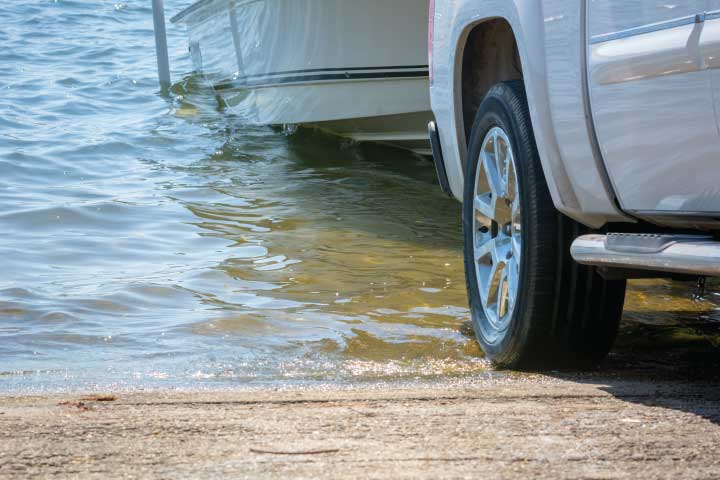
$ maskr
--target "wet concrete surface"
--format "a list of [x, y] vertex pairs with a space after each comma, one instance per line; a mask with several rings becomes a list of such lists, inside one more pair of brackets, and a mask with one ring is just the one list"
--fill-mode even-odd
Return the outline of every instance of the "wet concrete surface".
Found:
[[[350, 389], [320, 388], [201, 392], [139, 392], [97, 397], [78, 394], [23, 397], [0, 396], [0, 478], [190, 478], [570, 478], [718, 478], [720, 474], [720, 357], [714, 344], [698, 342], [666, 344], [656, 341], [637, 345], [637, 331], [620, 337], [620, 344], [600, 370], [591, 373], [551, 372], [540, 375], [502, 372], [401, 385], [371, 383]], [[636, 344], [622, 345], [630, 337]], [[660, 335], [656, 326], [651, 335]]]

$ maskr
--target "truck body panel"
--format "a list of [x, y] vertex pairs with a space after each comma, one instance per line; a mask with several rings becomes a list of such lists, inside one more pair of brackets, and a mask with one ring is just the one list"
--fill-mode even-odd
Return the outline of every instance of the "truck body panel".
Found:
[[[467, 151], [466, 144], [467, 119], [463, 108], [463, 57], [470, 33], [485, 22], [500, 19], [508, 23], [515, 37], [536, 143], [555, 208], [587, 226], [596, 228], [611, 222], [631, 222], [640, 217], [676, 227], [684, 221], [667, 216], [689, 216], [687, 226], [698, 226], [697, 216], [720, 217], [720, 141], [717, 117], [720, 82], [715, 66], [720, 66], [720, 0], [686, 0], [674, 6], [658, 0], [627, 2], [623, 0], [487, 0], [482, 2], [436, 0], [434, 19], [432, 105], [439, 130], [449, 185], [455, 197], [461, 200]], [[674, 25], [680, 19], [693, 19], [693, 23]]]
[[[522, 66], [536, 142], [554, 203], [559, 210], [584, 224], [596, 227], [610, 221], [631, 221], [618, 210], [600, 159], [595, 154], [584, 97], [582, 47], [585, 34], [584, 4], [569, 0], [552, 0], [541, 2], [530, 0], [489, 0], [482, 3], [438, 0], [436, 4], [433, 48], [434, 62], [434, 81], [431, 87], [431, 100], [441, 137], [449, 181], [454, 194], [459, 200], [462, 194], [463, 168], [467, 153], [461, 98], [462, 58], [466, 41], [473, 28], [488, 20], [500, 18], [508, 22], [515, 35]], [[575, 171], [583, 172], [582, 176], [573, 175]]]
[[591, 103], [601, 151], [619, 202], [623, 210], [639, 215], [658, 213], [694, 213], [717, 214], [720, 210], [720, 144], [714, 103], [711, 72], [720, 36], [720, 20], [706, 12], [706, 0], [687, 0], [671, 8], [657, 1], [627, 2], [620, 0], [591, 1], [589, 14], [590, 36], [589, 74]]

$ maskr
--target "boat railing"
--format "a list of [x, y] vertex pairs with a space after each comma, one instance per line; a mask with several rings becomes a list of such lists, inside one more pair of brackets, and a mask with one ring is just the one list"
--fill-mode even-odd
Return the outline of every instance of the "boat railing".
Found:
[[155, 39], [156, 53], [158, 69], [158, 77], [163, 93], [167, 93], [171, 85], [171, 81], [168, 52], [166, 28], [164, 10], [164, 0], [152, 0], [153, 20]]

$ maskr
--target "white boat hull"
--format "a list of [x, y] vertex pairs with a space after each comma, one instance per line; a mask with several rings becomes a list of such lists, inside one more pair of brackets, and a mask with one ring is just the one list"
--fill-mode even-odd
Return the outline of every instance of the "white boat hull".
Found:
[[300, 124], [313, 126], [360, 141], [378, 141], [426, 153], [429, 147], [426, 130], [427, 123], [431, 118], [426, 44], [428, 0], [202, 0], [172, 20], [187, 23], [194, 64], [223, 97], [231, 110], [250, 124]]

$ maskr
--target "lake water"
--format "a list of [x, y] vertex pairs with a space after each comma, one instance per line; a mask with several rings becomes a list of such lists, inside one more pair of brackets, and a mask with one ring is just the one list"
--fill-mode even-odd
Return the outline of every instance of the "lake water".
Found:
[[[214, 96], [192, 74], [183, 30], [169, 26], [174, 86], [170, 99], [158, 94], [150, 1], [36, 1], [0, 3], [0, 391], [178, 387], [205, 388], [308, 383], [348, 384], [353, 382], [459, 376], [488, 372], [468, 325], [461, 247], [460, 206], [438, 191], [431, 162], [400, 151], [378, 147], [352, 145], [308, 130], [290, 134], [268, 128], [249, 128], [222, 110]], [[683, 328], [702, 322], [718, 325], [720, 298], [711, 292], [704, 301], [694, 301], [688, 285], [641, 281], [629, 293], [626, 318], [630, 323]], [[166, 1], [169, 16], [190, 4], [190, 0]]]

